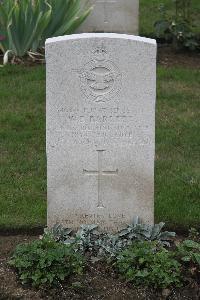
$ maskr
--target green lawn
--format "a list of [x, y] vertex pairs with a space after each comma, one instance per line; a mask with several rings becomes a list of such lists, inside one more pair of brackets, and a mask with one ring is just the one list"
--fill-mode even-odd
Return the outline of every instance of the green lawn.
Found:
[[[174, 0], [140, 0], [140, 27], [139, 31], [141, 36], [154, 36], [154, 30], [153, 26], [155, 22], [156, 21], [160, 19], [160, 15], [159, 8], [160, 4], [164, 4], [167, 10], [172, 16], [174, 13]], [[191, 13], [192, 19], [194, 23], [196, 32], [200, 33], [200, 0], [191, 0], [192, 2], [191, 9]]]
[[200, 71], [180, 68], [173, 68], [167, 69], [159, 67], [158, 70], [157, 93], [156, 137], [156, 158], [155, 181], [155, 213], [156, 221], [164, 221], [171, 226], [180, 227], [194, 226], [200, 224], [200, 161], [199, 157], [200, 149], [200, 112], [199, 108], [200, 82]]
[[[0, 179], [1, 183], [0, 202], [0, 227], [31, 227], [46, 224], [46, 172], [45, 149], [45, 70], [44, 66], [31, 67], [9, 66], [0, 70], [0, 99], [1, 121], [0, 130], [1, 160]], [[200, 71], [188, 69], [174, 68], [167, 69], [158, 67], [158, 89], [156, 131], [156, 163], [155, 186], [155, 212], [156, 222], [164, 221], [171, 227], [188, 227], [197, 225], [200, 221], [200, 169], [199, 163], [200, 141], [199, 106], [200, 84]]]
[[0, 109], [1, 113], [0, 118], [0, 136], [1, 158], [0, 179], [1, 183], [0, 200], [0, 227], [4, 227], [31, 226], [45, 224], [46, 220], [46, 172], [45, 149], [45, 72], [44, 67], [24, 68], [18, 66], [14, 67], [9, 66], [0, 70]]

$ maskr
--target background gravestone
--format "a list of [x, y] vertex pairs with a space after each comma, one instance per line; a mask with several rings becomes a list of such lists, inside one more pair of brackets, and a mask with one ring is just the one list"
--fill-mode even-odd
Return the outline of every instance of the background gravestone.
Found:
[[57, 222], [69, 227], [76, 228], [83, 224], [97, 224], [106, 231], [115, 231], [132, 222], [133, 217], [138, 216], [146, 223], [153, 223], [154, 217], [154, 154], [156, 75], [156, 42], [150, 39], [125, 35], [109, 34], [84, 34], [67, 36], [48, 39], [46, 43], [47, 84], [47, 152], [48, 202], [48, 225], [51, 226]]
[[133, 34], [138, 35], [139, 5], [139, 0], [91, 0], [89, 1], [93, 6], [93, 10], [86, 20], [81, 26], [78, 30], [78, 32], [107, 32], [120, 33]]

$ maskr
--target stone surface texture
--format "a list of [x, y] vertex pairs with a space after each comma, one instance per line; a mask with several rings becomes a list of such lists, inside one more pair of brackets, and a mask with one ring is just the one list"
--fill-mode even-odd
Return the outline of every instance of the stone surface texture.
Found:
[[133, 36], [117, 34], [91, 34], [87, 33], [48, 39], [46, 43], [47, 85], [47, 166], [48, 188], [48, 227], [58, 222], [68, 227], [76, 228], [83, 224], [98, 224], [100, 228], [109, 232], [115, 232], [131, 222], [135, 216], [139, 216], [143, 222], [152, 224], [154, 220], [154, 186], [155, 114], [156, 82], [156, 44], [154, 40]]
[[78, 30], [78, 32], [107, 32], [118, 33], [133, 34], [138, 35], [139, 6], [139, 0], [90, 0], [89, 3], [93, 6], [93, 10], [86, 20], [81, 26]]

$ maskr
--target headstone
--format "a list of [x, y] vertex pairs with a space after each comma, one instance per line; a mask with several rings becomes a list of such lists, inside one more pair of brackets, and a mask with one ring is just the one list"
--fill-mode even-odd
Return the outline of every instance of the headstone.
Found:
[[92, 34], [88, 33], [48, 39], [46, 43], [47, 85], [47, 153], [48, 201], [48, 226], [58, 223], [71, 228], [77, 228], [82, 224], [98, 224], [99, 228], [109, 232], [117, 231], [132, 222], [133, 218], [137, 216], [145, 223], [154, 223], [154, 153], [156, 78], [156, 42], [150, 39], [120, 34]]
[[139, 0], [89, 0], [90, 4], [94, 7], [91, 13], [78, 30], [77, 32], [107, 32], [120, 33], [133, 34], [137, 35], [138, 31], [139, 7]]

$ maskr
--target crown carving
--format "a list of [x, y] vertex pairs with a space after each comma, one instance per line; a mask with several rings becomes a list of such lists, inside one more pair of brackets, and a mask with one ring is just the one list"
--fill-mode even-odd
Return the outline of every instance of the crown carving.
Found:
[[107, 49], [105, 48], [103, 44], [99, 46], [94, 50], [94, 55], [96, 60], [101, 61], [106, 60], [106, 59], [108, 55]]

